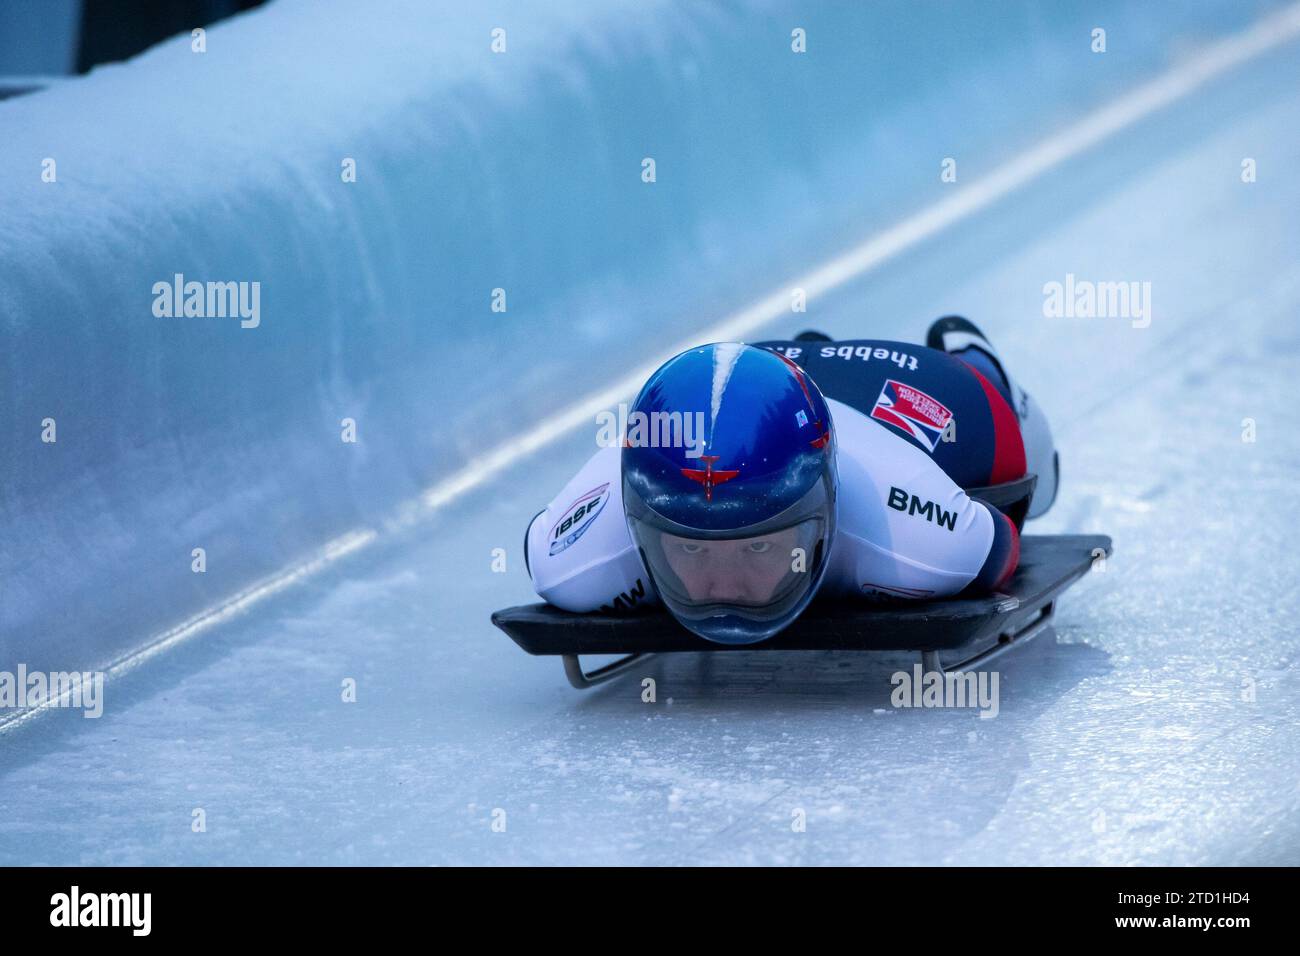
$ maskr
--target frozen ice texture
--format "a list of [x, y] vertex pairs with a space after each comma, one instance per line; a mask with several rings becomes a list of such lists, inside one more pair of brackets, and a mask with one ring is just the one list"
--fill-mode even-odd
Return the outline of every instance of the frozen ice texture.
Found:
[[[380, 529], [376, 545], [112, 682], [100, 721], [58, 710], [0, 736], [0, 863], [472, 862], [1295, 863], [1300, 839], [1293, 483], [1300, 446], [1291, 422], [1300, 294], [1297, 162], [1300, 109], [1294, 46], [1244, 67], [798, 316], [763, 331], [920, 339], [931, 317], [956, 310], [979, 321], [1052, 418], [1063, 460], [1061, 498], [1035, 531], [1099, 531], [1115, 536], [1116, 557], [1064, 597], [1055, 635], [1002, 662], [1001, 716], [892, 710], [888, 674], [910, 660], [769, 653], [678, 657], [647, 664], [660, 702], [642, 704], [636, 678], [584, 696], [567, 688], [555, 660], [528, 658], [486, 621], [491, 609], [531, 599], [517, 546], [526, 522], [590, 449], [590, 435], [572, 435], [412, 527], [388, 530], [395, 507], [568, 401], [900, 216], [936, 201], [943, 156], [972, 180], [1077, 115], [1259, 12], [1251, 3], [1147, 13], [1115, 6], [1071, 16], [1045, 5], [991, 19], [947, 13], [906, 32], [903, 6], [836, 5], [807, 15], [810, 53], [789, 53], [790, 5], [705, 10], [694, 4], [453, 6], [281, 2], [212, 29], [203, 55], [182, 36], [130, 62], [0, 108], [0, 423], [5, 445], [0, 503], [0, 669], [95, 667], [356, 526]], [[1154, 322], [1043, 318], [1042, 285], [1066, 276], [1153, 282]], [[261, 321], [155, 318], [151, 287], [173, 277], [262, 282]], [[1113, 51], [1094, 59], [1085, 38], [1104, 12]], [[1259, 159], [1260, 182], [1239, 181], [1244, 156]], [[358, 444], [338, 440], [343, 417], [357, 419]], [[44, 417], [58, 419], [58, 443], [39, 442]], [[190, 573], [194, 546], [207, 548], [208, 573]], [[507, 28], [508, 53], [489, 51], [494, 26]], [[491, 573], [492, 548], [507, 549], [509, 573]], [[642, 157], [656, 157], [658, 182], [640, 182]], [[357, 183], [339, 181], [343, 157], [357, 158]], [[40, 182], [44, 157], [57, 159], [58, 183]], [[496, 287], [507, 289], [509, 312], [489, 310]], [[207, 833], [191, 832], [193, 809], [206, 809]], [[357, 703], [340, 702], [344, 679], [357, 681]]]

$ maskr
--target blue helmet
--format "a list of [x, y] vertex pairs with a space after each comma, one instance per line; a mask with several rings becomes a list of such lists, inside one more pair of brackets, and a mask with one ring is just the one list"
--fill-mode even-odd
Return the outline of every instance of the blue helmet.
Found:
[[651, 376], [630, 410], [622, 455], [623, 500], [629, 529], [656, 590], [670, 612], [690, 631], [716, 642], [747, 645], [772, 636], [793, 621], [813, 597], [825, 571], [836, 522], [837, 477], [831, 417], [823, 395], [802, 369], [780, 354], [737, 343], [719, 343], [692, 349], [671, 359]]

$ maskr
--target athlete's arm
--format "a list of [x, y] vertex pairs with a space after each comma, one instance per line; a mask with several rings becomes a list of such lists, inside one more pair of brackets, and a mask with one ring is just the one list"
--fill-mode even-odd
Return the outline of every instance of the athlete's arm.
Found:
[[839, 446], [840, 490], [839, 521], [829, 577], [830, 589], [841, 594], [929, 599], [952, 596], [971, 586], [992, 590], [1003, 585], [1014, 571], [1018, 557], [1018, 537], [1013, 526], [1003, 515], [968, 497], [924, 451], [846, 405], [830, 402]]
[[993, 521], [994, 535], [984, 562], [970, 587], [974, 590], [987, 591], [1000, 591], [1010, 580], [1018, 566], [1020, 549], [1020, 537], [1014, 523], [1005, 514], [980, 502], [974, 502], [989, 511]]
[[655, 602], [655, 596], [627, 528], [621, 496], [620, 448], [608, 447], [598, 451], [528, 527], [525, 539], [525, 560], [534, 588], [541, 598], [565, 610], [581, 612], [609, 609], [619, 610]]

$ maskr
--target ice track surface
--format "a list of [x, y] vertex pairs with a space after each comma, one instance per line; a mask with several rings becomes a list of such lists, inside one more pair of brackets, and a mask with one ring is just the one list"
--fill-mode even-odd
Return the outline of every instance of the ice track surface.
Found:
[[[0, 863], [162, 864], [755, 863], [994, 864], [1295, 864], [1300, 862], [1300, 719], [1295, 481], [1300, 451], [1293, 410], [1300, 357], [1300, 136], [1300, 43], [1265, 52], [867, 273], [750, 336], [791, 335], [807, 325], [841, 337], [869, 335], [919, 341], [933, 316], [957, 310], [979, 321], [1052, 418], [1062, 460], [1062, 490], [1053, 511], [1030, 531], [1110, 533], [1115, 557], [1063, 596], [1054, 632], [1000, 661], [1002, 701], [996, 720], [968, 711], [894, 711], [888, 677], [911, 657], [774, 653], [666, 656], [637, 672], [657, 680], [658, 703], [642, 704], [637, 676], [580, 695], [566, 684], [557, 658], [529, 658], [487, 622], [492, 609], [532, 599], [519, 548], [525, 524], [591, 449], [594, 426], [569, 432], [405, 526], [381, 525], [377, 540], [111, 679], [101, 720], [57, 709], [0, 732]], [[1152, 282], [1153, 320], [1043, 318], [1042, 285], [1066, 277]], [[519, 429], [629, 371], [595, 349], [590, 364], [538, 389], [534, 407], [509, 410], [475, 398], [481, 415], [509, 416]], [[668, 347], [690, 325], [639, 324], [622, 328], [618, 358]], [[784, 273], [758, 272], [734, 301], [711, 303], [700, 327], [770, 291]], [[905, 215], [944, 199], [936, 160], [899, 209]], [[502, 339], [490, 357], [502, 378], [527, 375], [534, 358]], [[1054, 120], [1018, 133], [1027, 148], [1093, 106], [1062, 100]], [[580, 347], [586, 334], [577, 319], [552, 334]], [[1241, 158], [1257, 159], [1259, 182], [1240, 182]], [[509, 573], [492, 573], [492, 548], [506, 549]], [[890, 224], [883, 219], [860, 223], [854, 243]], [[356, 679], [357, 703], [340, 703], [340, 682]], [[205, 809], [207, 832], [190, 832], [193, 809]], [[506, 832], [492, 830], [493, 811], [505, 810]], [[806, 833], [791, 830], [796, 811], [806, 814]], [[960, 138], [936, 156], [964, 155]], [[1241, 440], [1248, 417], [1258, 440]]]

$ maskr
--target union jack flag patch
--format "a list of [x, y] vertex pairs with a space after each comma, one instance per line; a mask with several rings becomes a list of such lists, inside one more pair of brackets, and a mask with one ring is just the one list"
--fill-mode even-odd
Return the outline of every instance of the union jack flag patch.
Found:
[[871, 417], [894, 427], [913, 438], [933, 453], [946, 427], [953, 417], [952, 412], [931, 396], [913, 387], [892, 379], [886, 381], [871, 413]]

